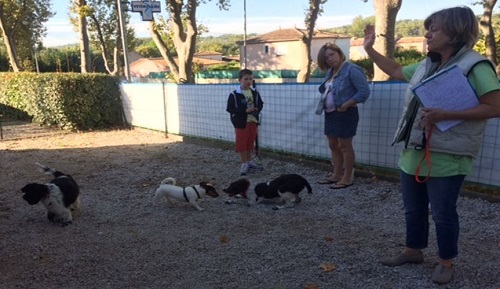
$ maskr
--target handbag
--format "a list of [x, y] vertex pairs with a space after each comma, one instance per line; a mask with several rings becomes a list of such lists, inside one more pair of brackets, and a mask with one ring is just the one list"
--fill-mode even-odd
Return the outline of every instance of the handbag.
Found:
[[327, 95], [330, 91], [330, 89], [326, 89], [324, 93], [320, 95], [320, 97], [317, 103], [315, 113], [317, 115], [321, 115], [323, 112], [325, 107], [326, 97]]

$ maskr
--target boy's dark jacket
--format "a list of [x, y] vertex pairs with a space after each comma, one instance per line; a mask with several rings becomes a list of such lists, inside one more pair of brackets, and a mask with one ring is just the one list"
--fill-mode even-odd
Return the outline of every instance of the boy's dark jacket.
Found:
[[[241, 87], [239, 87], [230, 94], [227, 101], [227, 106], [226, 111], [230, 113], [230, 118], [232, 123], [235, 128], [245, 128], [247, 121], [247, 115], [246, 111], [247, 107], [246, 97], [241, 93]], [[254, 115], [259, 122], [259, 115], [258, 115], [263, 108], [263, 102], [258, 91], [255, 89], [251, 88], [252, 93], [254, 101], [253, 100], [254, 105], [258, 110], [258, 112], [255, 112]]]

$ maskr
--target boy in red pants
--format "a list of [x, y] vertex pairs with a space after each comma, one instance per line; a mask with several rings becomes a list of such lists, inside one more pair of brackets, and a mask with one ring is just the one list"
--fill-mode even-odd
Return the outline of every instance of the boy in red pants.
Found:
[[253, 76], [252, 71], [248, 69], [242, 69], [239, 73], [239, 78], [240, 86], [230, 94], [228, 98], [226, 111], [230, 113], [230, 118], [235, 130], [236, 141], [235, 150], [240, 156], [241, 164], [240, 175], [246, 175], [250, 169], [262, 170], [264, 168], [252, 161], [252, 154], [256, 140], [259, 121], [259, 114], [263, 107], [263, 102], [258, 91], [252, 88]]

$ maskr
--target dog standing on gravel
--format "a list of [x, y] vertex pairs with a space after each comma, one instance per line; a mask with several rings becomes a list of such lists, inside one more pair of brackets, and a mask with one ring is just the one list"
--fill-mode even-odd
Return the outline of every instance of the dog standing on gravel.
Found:
[[61, 223], [63, 227], [71, 223], [72, 223], [72, 211], [79, 209], [79, 199], [80, 191], [78, 185], [71, 175], [66, 174], [38, 163], [36, 164], [44, 174], [50, 175], [54, 178], [50, 182], [45, 184], [35, 183], [30, 183], [24, 186], [21, 190], [24, 194], [23, 199], [27, 201], [30, 205], [34, 205], [40, 202], [46, 207], [48, 220], [55, 223]]
[[247, 194], [248, 190], [250, 187], [250, 183], [249, 179], [243, 177], [238, 179], [230, 184], [228, 188], [224, 189], [223, 188], [223, 192], [227, 193], [229, 197], [234, 197], [239, 196], [245, 198], [247, 198]]
[[172, 199], [183, 202], [188, 202], [193, 206], [199, 211], [203, 210], [196, 201], [201, 198], [205, 195], [212, 197], [218, 197], [219, 195], [214, 186], [212, 182], [202, 182], [198, 185], [191, 186], [187, 187], [182, 187], [176, 186], [176, 182], [174, 178], [168, 177], [162, 181], [160, 185], [156, 190], [153, 199], [153, 204], [156, 205], [161, 198], [166, 198], [171, 205], [173, 205]]
[[[231, 183], [228, 188], [222, 190], [231, 197], [235, 197], [239, 196], [247, 200], [247, 205], [252, 206], [261, 202], [264, 200], [269, 200], [285, 202], [284, 205], [274, 207], [275, 210], [285, 208], [294, 207], [295, 203], [300, 203], [301, 199], [298, 194], [307, 187], [308, 193], [312, 193], [312, 189], [308, 181], [303, 177], [297, 174], [284, 174], [268, 183], [258, 183], [253, 190], [249, 190], [250, 182], [247, 178], [241, 178]], [[236, 202], [232, 201], [226, 201], [227, 204], [231, 204]]]
[[312, 194], [312, 189], [308, 181], [303, 177], [297, 174], [284, 174], [268, 183], [260, 183], [255, 186], [254, 190], [255, 196], [248, 194], [246, 195], [249, 200], [249, 206], [260, 202], [265, 199], [273, 199], [280, 198], [284, 201], [284, 205], [276, 206], [272, 209], [278, 210], [276, 209], [291, 208], [301, 201], [299, 194], [302, 190], [307, 189], [308, 193]]

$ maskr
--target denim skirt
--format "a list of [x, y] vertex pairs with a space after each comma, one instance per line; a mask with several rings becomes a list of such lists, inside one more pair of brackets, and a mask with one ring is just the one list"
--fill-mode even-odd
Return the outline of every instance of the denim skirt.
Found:
[[328, 136], [340, 138], [346, 138], [355, 136], [356, 134], [359, 118], [358, 107], [349, 107], [345, 112], [341, 112], [335, 111], [327, 113], [325, 111], [325, 118], [324, 135]]

